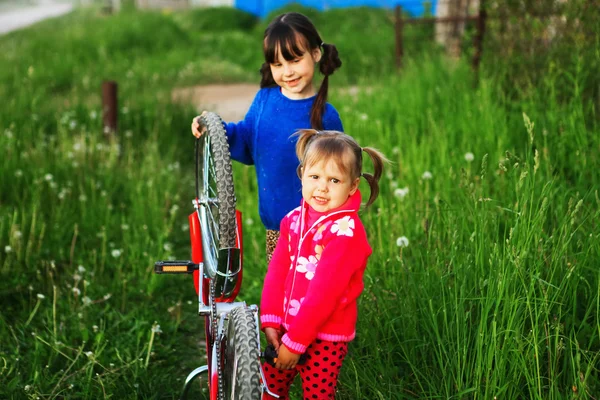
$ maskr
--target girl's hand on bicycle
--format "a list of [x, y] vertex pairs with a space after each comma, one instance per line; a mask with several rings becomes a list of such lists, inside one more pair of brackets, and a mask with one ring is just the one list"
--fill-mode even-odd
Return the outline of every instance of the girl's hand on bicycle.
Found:
[[200, 117], [205, 115], [206, 111], [204, 111], [201, 115], [194, 118], [191, 125], [191, 129], [192, 133], [196, 138], [200, 138], [206, 131], [206, 126], [200, 122]]
[[279, 346], [278, 356], [275, 360], [275, 367], [281, 370], [285, 370], [294, 369], [298, 363], [298, 362], [302, 354], [298, 354], [291, 352], [285, 345]]
[[275, 350], [278, 351], [280, 346], [280, 341], [282, 334], [281, 330], [276, 329], [271, 327], [268, 327], [264, 329], [264, 330], [267, 342], [268, 343], [274, 346]]

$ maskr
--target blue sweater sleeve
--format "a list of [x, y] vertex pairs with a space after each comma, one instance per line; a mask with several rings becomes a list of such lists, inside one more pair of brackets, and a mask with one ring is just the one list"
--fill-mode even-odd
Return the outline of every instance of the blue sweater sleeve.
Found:
[[243, 120], [236, 123], [229, 123], [225, 125], [231, 156], [231, 158], [244, 164], [250, 165], [254, 165], [253, 150], [256, 121], [259, 116], [261, 105], [261, 91], [259, 91], [255, 97], [250, 107]]
[[338, 112], [332, 105], [328, 103], [326, 107], [325, 113], [323, 119], [323, 126], [325, 130], [333, 130], [343, 132], [343, 126]]

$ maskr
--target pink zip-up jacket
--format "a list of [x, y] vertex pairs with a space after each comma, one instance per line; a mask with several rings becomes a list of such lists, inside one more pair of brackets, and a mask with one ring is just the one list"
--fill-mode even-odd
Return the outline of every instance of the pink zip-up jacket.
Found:
[[310, 226], [306, 226], [308, 204], [302, 201], [301, 205], [287, 214], [280, 223], [280, 236], [267, 272], [263, 288], [260, 311], [262, 328], [271, 327], [285, 331], [282, 341], [290, 351], [301, 355], [315, 339], [347, 342], [354, 339], [357, 316], [357, 300], [364, 289], [363, 276], [372, 249], [368, 243], [365, 230], [357, 214], [361, 203], [361, 196], [358, 189], [344, 205], [320, 217]]

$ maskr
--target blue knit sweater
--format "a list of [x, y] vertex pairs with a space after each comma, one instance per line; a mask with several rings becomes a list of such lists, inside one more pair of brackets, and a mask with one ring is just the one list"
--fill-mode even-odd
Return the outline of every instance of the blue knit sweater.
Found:
[[[293, 100], [285, 97], [278, 86], [260, 89], [244, 119], [237, 123], [227, 123], [226, 128], [231, 155], [233, 159], [248, 165], [255, 165], [259, 194], [259, 213], [264, 226], [271, 230], [279, 230], [281, 219], [301, 201], [301, 183], [296, 171], [299, 162], [295, 154], [296, 137], [289, 137], [298, 130], [310, 128], [310, 111], [316, 96], [300, 100]], [[343, 130], [339, 115], [332, 105], [327, 104], [323, 118], [324, 130]]]

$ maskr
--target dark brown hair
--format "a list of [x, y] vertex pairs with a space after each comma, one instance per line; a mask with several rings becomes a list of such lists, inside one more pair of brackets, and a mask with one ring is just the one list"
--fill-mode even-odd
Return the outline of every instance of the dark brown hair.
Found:
[[289, 61], [301, 56], [307, 51], [311, 52], [318, 48], [322, 48], [322, 55], [319, 65], [319, 71], [325, 75], [312, 107], [310, 117], [311, 127], [315, 129], [324, 129], [322, 121], [328, 94], [328, 79], [342, 64], [335, 45], [324, 43], [312, 22], [302, 14], [294, 12], [290, 12], [278, 16], [268, 26], [264, 34], [263, 47], [265, 62], [261, 68], [261, 88], [270, 87], [276, 85], [269, 65], [276, 62], [277, 50], [281, 51], [283, 58]]
[[[296, 153], [300, 163], [297, 171], [300, 177], [300, 169], [306, 166], [310, 166], [319, 161], [333, 159], [341, 171], [350, 175], [352, 181], [361, 176], [365, 178], [369, 185], [371, 193], [366, 205], [367, 206], [373, 203], [378, 196], [379, 191], [379, 187], [378, 183], [382, 175], [384, 162], [389, 162], [384, 155], [376, 149], [371, 147], [367, 147], [361, 148], [354, 138], [344, 133], [336, 131], [318, 131], [313, 129], [299, 130], [293, 135], [298, 136], [298, 140], [296, 144]], [[373, 174], [362, 172], [363, 164], [362, 152], [368, 153], [373, 163], [374, 169]]]

